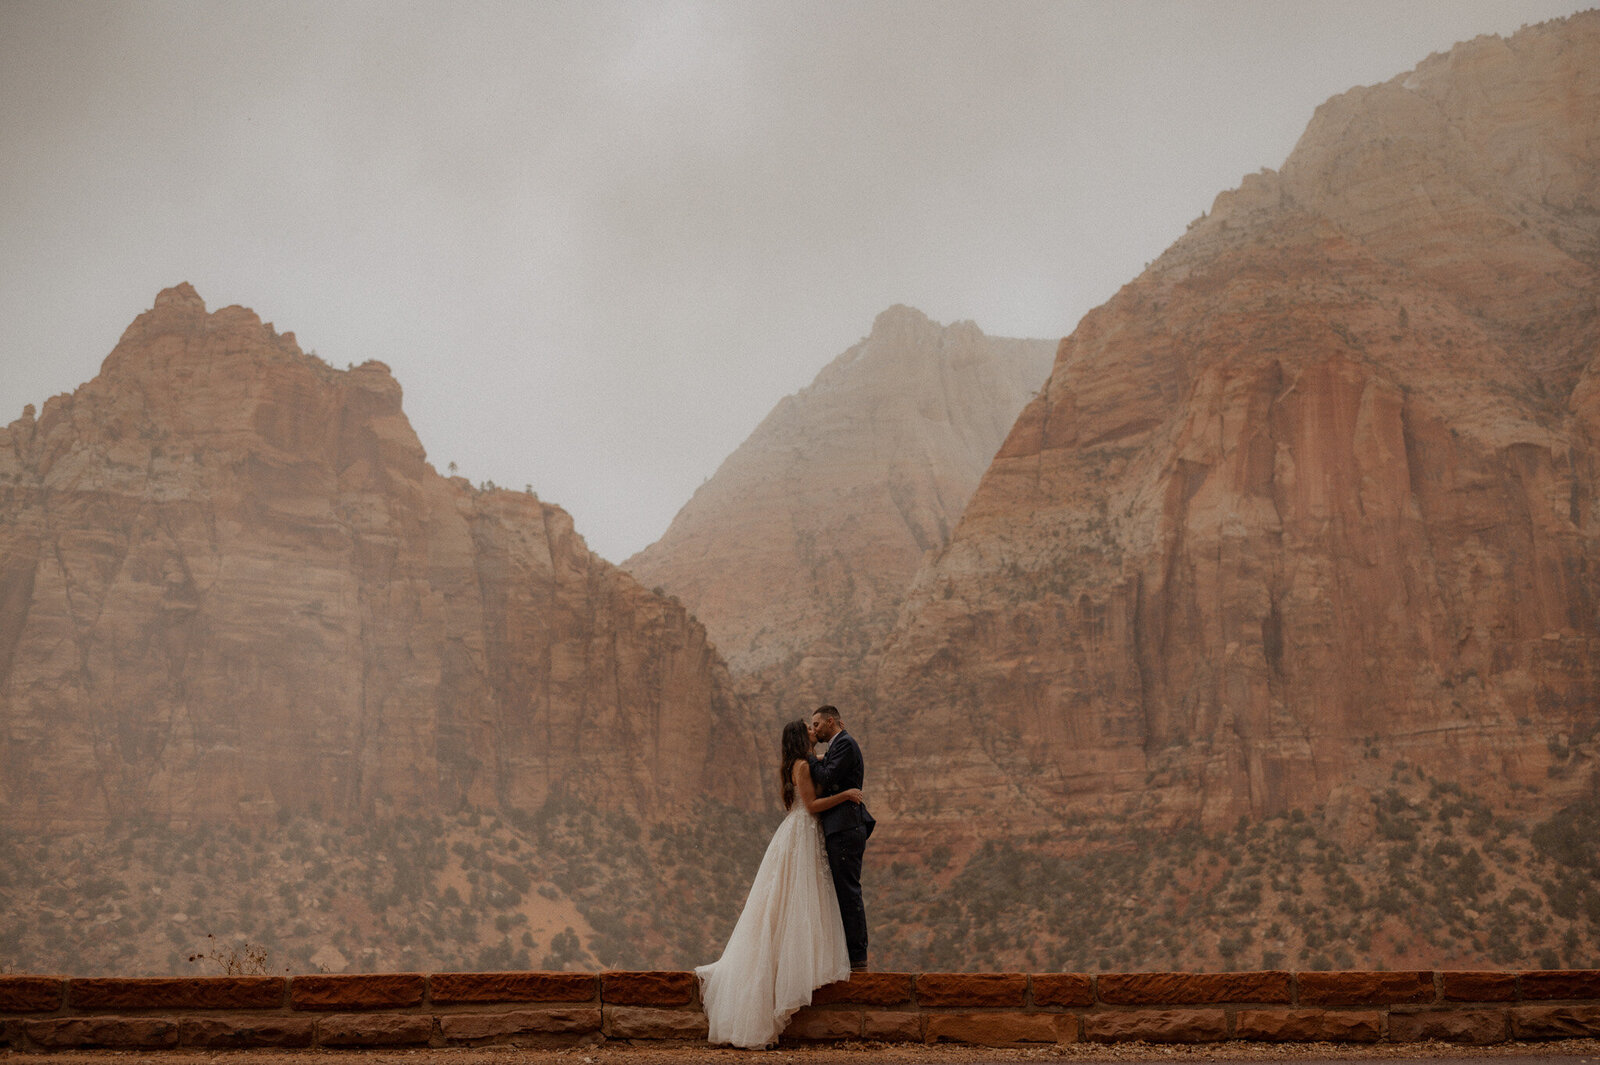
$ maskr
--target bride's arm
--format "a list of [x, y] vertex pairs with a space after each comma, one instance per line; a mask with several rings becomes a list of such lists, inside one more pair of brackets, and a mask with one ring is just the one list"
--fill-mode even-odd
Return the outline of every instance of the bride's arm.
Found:
[[810, 813], [818, 814], [845, 802], [863, 802], [863, 792], [859, 789], [848, 789], [835, 795], [824, 798], [817, 798], [807, 763], [796, 761], [791, 769], [798, 796]]

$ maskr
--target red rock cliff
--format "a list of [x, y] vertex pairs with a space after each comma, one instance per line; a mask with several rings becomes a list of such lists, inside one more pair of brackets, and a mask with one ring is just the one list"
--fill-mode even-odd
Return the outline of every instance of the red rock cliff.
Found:
[[902, 816], [1018, 833], [1084, 813], [1220, 824], [1329, 803], [1348, 806], [1404, 760], [1508, 803], [1515, 794], [1551, 806], [1591, 776], [1600, 697], [1600, 14], [1592, 13], [1456, 48], [1383, 85], [1351, 91], [1321, 107], [1281, 172], [1253, 175], [1061, 345], [1047, 388], [1021, 414], [945, 552], [922, 575], [882, 659], [879, 715], [867, 738]]
[[380, 362], [336, 372], [240, 306], [209, 313], [189, 285], [164, 291], [127, 331], [94, 380], [0, 430], [0, 804], [6, 824], [34, 829], [82, 828], [116, 817], [232, 821], [314, 809], [335, 817], [439, 807], [532, 808], [557, 791], [652, 818], [706, 795], [746, 807], [761, 800], [756, 756], [721, 663], [695, 620], [588, 551], [565, 512], [528, 494], [481, 490], [435, 473], [401, 409], [401, 388]]

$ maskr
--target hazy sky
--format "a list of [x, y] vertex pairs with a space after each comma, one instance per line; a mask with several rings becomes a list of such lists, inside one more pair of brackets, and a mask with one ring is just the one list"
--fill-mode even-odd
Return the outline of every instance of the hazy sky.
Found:
[[659, 537], [680, 505], [777, 402], [868, 332], [878, 311], [905, 302], [944, 322], [970, 318], [989, 334], [1058, 338], [1156, 256], [1243, 174], [1282, 163], [1319, 102], [1354, 86], [1386, 80], [1454, 42], [1581, 10], [1573, 0], [1348, 0], [1313, 2], [837, 2], [193, 3], [0, 0], [0, 424], [93, 376], [125, 327], [166, 286], [190, 280], [212, 308], [243, 303], [336, 366], [380, 358], [404, 385], [406, 409], [436, 467], [536, 493], [568, 509], [592, 548], [616, 562]]

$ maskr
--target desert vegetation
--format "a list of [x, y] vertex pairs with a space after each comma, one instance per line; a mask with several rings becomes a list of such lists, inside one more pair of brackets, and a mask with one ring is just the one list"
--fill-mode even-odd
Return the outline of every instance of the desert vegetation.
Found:
[[233, 961], [260, 972], [549, 969], [591, 969], [606, 966], [652, 967], [709, 960], [728, 933], [773, 820], [712, 807], [683, 824], [646, 827], [623, 815], [602, 815], [557, 801], [533, 813], [502, 816], [476, 811], [341, 824], [306, 816], [247, 827], [112, 825], [101, 835], [47, 836], [8, 833], [0, 837], [0, 893], [12, 918], [0, 927], [0, 971], [137, 974], [204, 974], [225, 971]]
[[1023, 841], [989, 840], [958, 864], [944, 848], [926, 870], [903, 863], [878, 881], [876, 923], [895, 932], [880, 936], [882, 965], [890, 968], [1063, 970], [1068, 971], [1401, 968], [1541, 968], [1600, 967], [1600, 803], [1593, 795], [1531, 825], [1497, 815], [1480, 797], [1400, 764], [1389, 788], [1371, 799], [1375, 839], [1302, 810], [1212, 834], [1186, 828], [1174, 832], [1083, 825]]
[[[650, 825], [557, 799], [536, 812], [499, 815], [481, 811], [340, 825], [306, 817], [232, 828], [115, 825], [99, 836], [0, 838], [0, 891], [13, 918], [0, 928], [0, 962], [8, 972], [210, 974], [238, 961], [259, 972], [647, 968], [688, 968], [720, 953], [776, 818], [707, 806], [683, 821]], [[1076, 823], [1023, 840], [990, 840], [964, 856], [942, 842], [914, 861], [867, 863], [866, 879], [875, 966], [886, 969], [1066, 971], [1600, 966], [1600, 802], [1593, 795], [1530, 825], [1499, 815], [1480, 797], [1407, 766], [1396, 766], [1390, 788], [1372, 797], [1367, 839], [1321, 813], [1300, 811], [1215, 833]]]

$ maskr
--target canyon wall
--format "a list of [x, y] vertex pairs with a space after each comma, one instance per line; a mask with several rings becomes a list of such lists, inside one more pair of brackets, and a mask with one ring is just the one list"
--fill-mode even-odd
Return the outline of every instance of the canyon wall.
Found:
[[435, 473], [401, 408], [401, 388], [380, 362], [337, 372], [239, 306], [208, 313], [192, 287], [169, 288], [128, 329], [94, 380], [0, 430], [0, 817], [9, 828], [76, 830], [123, 818], [171, 823], [246, 822], [303, 813], [341, 819], [460, 808], [533, 809], [556, 795], [654, 820], [706, 797], [749, 809], [766, 804], [754, 738], [703, 628], [682, 609], [589, 552], [565, 512], [526, 493], [486, 490]]
[[908, 835], [1019, 836], [1091, 818], [1218, 826], [1323, 806], [1358, 834], [1398, 763], [1471, 788], [1501, 806], [1551, 810], [1592, 787], [1600, 706], [1600, 102], [1600, 14], [1593, 13], [1459, 46], [1382, 85], [1354, 90], [1321, 106], [1282, 171], [1257, 173], [1228, 193], [1147, 271], [1086, 317], [1060, 348], [1047, 386], [1023, 411], [944, 551], [922, 573], [882, 654], [876, 715], [867, 732], [883, 797]]

